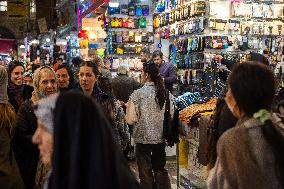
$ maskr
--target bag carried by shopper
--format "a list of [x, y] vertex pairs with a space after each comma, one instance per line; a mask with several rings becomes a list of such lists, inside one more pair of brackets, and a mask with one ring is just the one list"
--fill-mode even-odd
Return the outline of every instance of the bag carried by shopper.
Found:
[[166, 100], [164, 117], [163, 126], [163, 136], [167, 144], [167, 146], [174, 146], [174, 144], [179, 142], [179, 136], [178, 119], [178, 111], [175, 111], [173, 117], [171, 115], [171, 107], [170, 96], [169, 98], [170, 93], [167, 89], [166, 92]]

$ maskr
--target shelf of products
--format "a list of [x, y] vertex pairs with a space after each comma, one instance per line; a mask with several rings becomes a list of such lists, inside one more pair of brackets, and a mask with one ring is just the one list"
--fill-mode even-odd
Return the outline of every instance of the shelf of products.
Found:
[[[207, 103], [194, 99], [210, 99], [213, 97], [218, 97], [225, 85], [218, 77], [217, 70], [223, 66], [215, 62], [213, 57], [217, 54], [220, 54], [226, 59], [236, 62], [245, 62], [248, 58], [249, 52], [256, 52], [262, 54], [264, 50], [268, 52], [267, 56], [269, 60], [271, 68], [278, 74], [284, 64], [284, 1], [256, 1], [246, 0], [242, 1], [236, 0], [227, 1], [215, 0], [158, 0], [153, 18], [154, 36], [162, 38], [161, 42], [161, 46], [169, 49], [167, 55], [169, 59], [177, 68], [179, 85], [177, 94], [182, 95], [177, 102], [182, 108], [191, 107], [195, 110]], [[182, 149], [186, 151], [186, 155], [179, 155], [179, 159], [187, 157], [181, 161], [186, 162], [186, 166], [181, 162], [179, 162], [180, 167], [178, 177], [181, 185], [187, 188], [203, 188], [205, 184], [206, 175], [204, 171], [206, 168], [200, 161], [199, 156], [200, 146], [200, 129], [206, 129], [208, 122], [203, 127], [191, 125], [197, 123], [205, 116], [200, 116], [197, 121], [191, 119], [195, 114], [188, 117], [181, 115], [188, 115], [180, 112], [181, 127], [186, 128], [185, 133], [193, 136], [182, 137], [185, 145], [180, 143]], [[206, 140], [206, 136], [202, 138]]]

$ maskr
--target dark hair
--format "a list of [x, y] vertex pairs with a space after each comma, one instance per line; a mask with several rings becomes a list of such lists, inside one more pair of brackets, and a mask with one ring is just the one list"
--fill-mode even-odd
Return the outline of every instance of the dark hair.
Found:
[[8, 68], [7, 71], [10, 79], [10, 77], [12, 72], [16, 67], [20, 66], [24, 68], [25, 71], [25, 69], [24, 64], [22, 62], [16, 61], [12, 61], [8, 64]]
[[[138, 188], [138, 183], [132, 174], [122, 153], [117, 143], [116, 143], [112, 129], [100, 106], [90, 97], [78, 92], [72, 90], [65, 93], [60, 94], [57, 100], [54, 112], [54, 138], [52, 164], [53, 168], [49, 185], [49, 188], [56, 189], [64, 188], [73, 189], [80, 188], [89, 189], [93, 188], [106, 189], [110, 188], [119, 189], [123, 189]], [[68, 120], [64, 118], [69, 117]]]
[[146, 54], [149, 55], [151, 54], [149, 48], [143, 47], [145, 48], [141, 48], [143, 49], [139, 52], [144, 53]]
[[[242, 64], [238, 65], [233, 71], [229, 77], [229, 86], [240, 110], [250, 117], [261, 109], [265, 109], [270, 110], [274, 97], [276, 88], [275, 84], [275, 80], [273, 72], [265, 65], [253, 62], [249, 62]], [[276, 175], [282, 187], [284, 186], [284, 140], [283, 136], [279, 133], [271, 121], [272, 120], [267, 120], [262, 127], [262, 131], [265, 139], [272, 148], [273, 153], [275, 158], [275, 163]]]
[[270, 110], [275, 93], [276, 90], [275, 85], [275, 79], [273, 73], [267, 66], [253, 62], [247, 62], [249, 63], [244, 63], [237, 66], [235, 68], [229, 77], [228, 83], [231, 90], [239, 108], [243, 113], [248, 116], [252, 116], [256, 112], [257, 112], [261, 109], [265, 109]]
[[101, 57], [97, 56], [94, 57], [92, 62], [98, 66], [99, 63], [103, 63], [103, 61]]
[[249, 61], [251, 61], [261, 63], [266, 65], [269, 66], [269, 62], [267, 58], [263, 55], [258, 53], [252, 52], [251, 51]]
[[91, 61], [85, 61], [79, 66], [82, 67], [83, 66], [92, 67], [93, 73], [94, 73], [96, 77], [100, 76], [100, 73], [98, 69], [98, 65]]
[[81, 66], [79, 65], [83, 62], [81, 58], [80, 57], [76, 57], [72, 59], [72, 64], [76, 66]]
[[39, 64], [33, 64], [31, 65], [32, 69], [32, 73], [34, 73], [37, 69], [41, 67]]
[[163, 108], [166, 98], [165, 87], [164, 82], [162, 78], [159, 73], [159, 69], [157, 65], [152, 62], [154, 61], [150, 61], [150, 62], [143, 64], [143, 71], [148, 74], [151, 80], [152, 81], [154, 82], [156, 89], [156, 96], [155, 98], [157, 103], [159, 104], [161, 110]]
[[68, 65], [67, 67], [67, 65], [68, 64], [63, 64], [59, 65], [56, 71], [56, 72], [60, 69], [66, 69], [68, 73], [69, 77], [69, 81], [70, 83], [69, 86], [70, 84], [73, 85], [75, 81], [71, 70]]
[[163, 59], [163, 53], [159, 50], [155, 50], [152, 55], [152, 58], [159, 57], [162, 59]]
[[62, 61], [63, 63], [63, 59], [61, 58], [57, 58], [57, 61]]

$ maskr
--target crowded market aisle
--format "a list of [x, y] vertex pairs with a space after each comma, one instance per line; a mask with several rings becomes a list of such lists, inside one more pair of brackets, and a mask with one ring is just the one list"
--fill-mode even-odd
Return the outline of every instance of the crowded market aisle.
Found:
[[[276, 189], [284, 187], [284, 88], [283, 76], [284, 54], [284, 1], [225, 0], [115, 0], [77, 0], [73, 1], [57, 0], [49, 5], [30, 0], [30, 11], [22, 0], [15, 1], [0, 1], [0, 49], [0, 158], [1, 162], [0, 169], [0, 188], [23, 189], [91, 188], [110, 189], [163, 189], [178, 188], [191, 189], [240, 188]], [[12, 35], [6, 28], [13, 24]], [[22, 26], [27, 15], [27, 26]], [[13, 32], [18, 27], [20, 35]]]

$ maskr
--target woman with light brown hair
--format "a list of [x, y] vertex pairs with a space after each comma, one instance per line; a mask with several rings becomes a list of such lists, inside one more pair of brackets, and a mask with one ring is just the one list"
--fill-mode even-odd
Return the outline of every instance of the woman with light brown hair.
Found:
[[8, 189], [20, 189], [24, 188], [23, 184], [17, 164], [15, 160], [13, 152], [11, 146], [11, 142], [14, 128], [16, 120], [16, 115], [12, 106], [8, 101], [7, 89], [8, 79], [8, 75], [4, 66], [0, 66], [0, 163], [1, 161], [0, 168], [0, 187]]
[[13, 142], [13, 147], [18, 165], [26, 188], [33, 188], [35, 184], [35, 180], [39, 159], [39, 151], [36, 146], [32, 143], [32, 138], [37, 128], [37, 120], [36, 116], [34, 112], [34, 105], [36, 105], [40, 99], [47, 97], [58, 92], [58, 83], [56, 75], [52, 68], [48, 66], [41, 66], [35, 71], [33, 80], [34, 88], [31, 99], [28, 99], [20, 108], [18, 112], [16, 124], [16, 129], [15, 136]]

